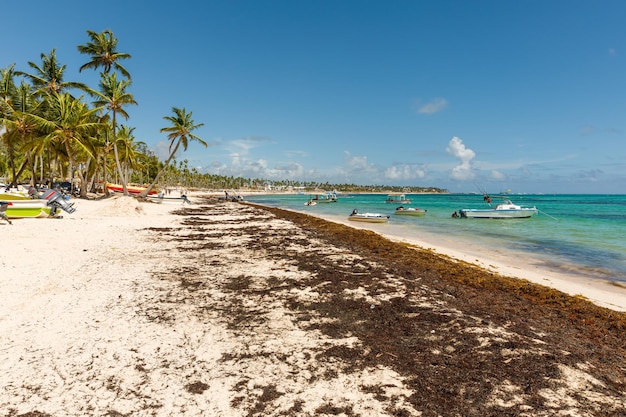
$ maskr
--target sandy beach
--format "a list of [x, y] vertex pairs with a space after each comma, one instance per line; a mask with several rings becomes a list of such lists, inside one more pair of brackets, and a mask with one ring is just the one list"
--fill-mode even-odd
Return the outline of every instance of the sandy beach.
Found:
[[128, 197], [76, 201], [77, 211], [60, 219], [23, 219], [0, 225], [3, 231], [0, 283], [0, 416], [432, 416], [588, 416], [623, 415], [626, 405], [626, 298], [624, 288], [524, 270], [519, 266], [418, 242], [389, 241], [372, 232], [285, 211], [197, 196], [191, 205], [140, 202]]
[[563, 266], [552, 268], [536, 258], [529, 256], [522, 257], [512, 256], [506, 251], [486, 251], [479, 246], [460, 245], [450, 240], [443, 242], [438, 238], [431, 240], [425, 240], [417, 236], [408, 236], [394, 232], [384, 226], [361, 223], [355, 224], [344, 219], [327, 219], [346, 225], [376, 232], [398, 242], [404, 242], [434, 251], [449, 258], [473, 264], [498, 274], [527, 280], [534, 283], [556, 289], [570, 295], [584, 297], [598, 305], [619, 311], [626, 312], [626, 286], [616, 282], [584, 277], [574, 271], [570, 275], [563, 271], [567, 269]]

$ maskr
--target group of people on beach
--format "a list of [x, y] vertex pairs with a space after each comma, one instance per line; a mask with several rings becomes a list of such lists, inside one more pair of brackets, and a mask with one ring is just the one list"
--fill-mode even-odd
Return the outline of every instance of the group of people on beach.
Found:
[[225, 198], [224, 196], [225, 201], [243, 201], [243, 196], [239, 195], [231, 196], [225, 189], [224, 194], [225, 192]]

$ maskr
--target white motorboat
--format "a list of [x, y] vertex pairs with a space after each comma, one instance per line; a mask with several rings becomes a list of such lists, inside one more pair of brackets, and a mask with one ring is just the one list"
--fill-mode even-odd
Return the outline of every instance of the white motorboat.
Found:
[[355, 208], [348, 218], [348, 220], [355, 221], [375, 223], [384, 223], [388, 222], [390, 216], [379, 213], [359, 213]]
[[179, 203], [184, 205], [185, 203], [192, 204], [191, 202], [185, 194], [181, 194], [179, 197], [175, 197], [165, 196], [162, 192], [157, 195], [150, 195], [146, 196], [146, 200], [156, 203]]
[[404, 195], [406, 194], [389, 194], [386, 200], [385, 201], [386, 203], [403, 204], [411, 204], [411, 200]]
[[406, 208], [402, 206], [399, 206], [394, 212], [394, 214], [399, 215], [403, 215], [416, 216], [420, 217], [425, 215], [427, 211], [426, 209], [414, 208]]
[[491, 200], [490, 196], [485, 196], [484, 199], [490, 206], [488, 209], [463, 209], [459, 210], [459, 216], [462, 218], [481, 218], [504, 219], [508, 219], [529, 218], [539, 213], [537, 207], [525, 207], [512, 203], [510, 199], [505, 199], [500, 203], [495, 205], [495, 207], [491, 207]]
[[317, 203], [331, 203], [336, 202], [338, 201], [337, 194], [336, 192], [329, 192], [324, 195], [320, 196], [321, 195], [316, 195], [312, 200]]

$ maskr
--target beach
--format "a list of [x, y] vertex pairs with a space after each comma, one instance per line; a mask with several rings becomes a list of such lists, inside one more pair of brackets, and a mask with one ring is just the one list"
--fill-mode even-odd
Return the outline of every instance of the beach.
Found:
[[450, 258], [473, 264], [498, 274], [527, 280], [534, 283], [556, 289], [573, 296], [578, 296], [586, 298], [598, 305], [619, 311], [626, 312], [626, 287], [619, 282], [586, 277], [578, 271], [567, 272], [567, 268], [561, 265], [557, 268], [553, 267], [532, 256], [512, 256], [507, 250], [487, 250], [479, 245], [474, 246], [431, 235], [426, 240], [418, 235], [403, 233], [402, 229], [393, 229], [365, 223], [355, 224], [344, 218], [339, 218], [319, 216], [328, 220], [382, 234], [386, 237], [395, 241], [408, 243], [423, 248], [430, 249], [437, 253]]
[[547, 275], [507, 260], [484, 258], [419, 241], [390, 240], [370, 231], [278, 209], [223, 201], [199, 194], [190, 196], [193, 204], [151, 203], [120, 196], [96, 201], [76, 200], [77, 211], [60, 219], [22, 219], [0, 227], [4, 230], [0, 304], [0, 416], [308, 416], [331, 415], [359, 416], [512, 415], [537, 416], [565, 415], [572, 416], [620, 415], [626, 407], [625, 289], [566, 276]]

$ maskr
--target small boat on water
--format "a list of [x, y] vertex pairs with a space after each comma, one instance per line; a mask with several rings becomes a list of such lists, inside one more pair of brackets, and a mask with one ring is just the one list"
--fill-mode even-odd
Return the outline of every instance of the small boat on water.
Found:
[[312, 200], [316, 202], [317, 203], [330, 203], [337, 202], [338, 200], [336, 192], [331, 193], [329, 192], [324, 195], [320, 196], [321, 195], [316, 195]]
[[402, 206], [396, 208], [396, 209], [393, 214], [400, 215], [416, 216], [420, 217], [425, 215], [427, 211], [426, 209], [414, 208], [406, 208]]
[[308, 201], [303, 204], [306, 206], [313, 206], [317, 204], [312, 198], [308, 198], [310, 199]]
[[502, 197], [494, 197], [497, 198], [502, 198], [503, 202], [496, 204], [494, 208], [491, 205], [491, 197], [485, 194], [484, 201], [491, 207], [487, 209], [460, 209], [457, 217], [466, 218], [480, 218], [503, 219], [510, 219], [529, 218], [539, 213], [538, 210], [535, 206], [531, 207], [523, 207], [513, 203], [508, 198]]
[[389, 194], [386, 200], [385, 201], [386, 203], [401, 204], [411, 204], [411, 200], [404, 195], [406, 194], [401, 194], [397, 193], [399, 194]]
[[348, 218], [348, 220], [355, 221], [375, 223], [384, 223], [388, 222], [390, 216], [379, 213], [359, 213], [355, 208]]

